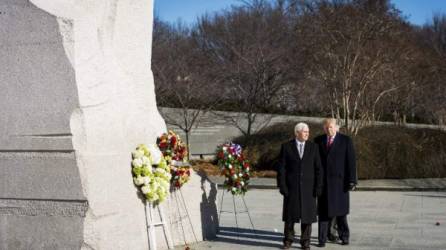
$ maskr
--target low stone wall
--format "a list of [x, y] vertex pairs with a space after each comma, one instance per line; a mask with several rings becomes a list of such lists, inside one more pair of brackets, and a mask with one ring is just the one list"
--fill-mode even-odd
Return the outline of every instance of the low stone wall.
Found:
[[[223, 117], [240, 117], [242, 113], [219, 111], [212, 111], [204, 114], [200, 119], [197, 127], [194, 127], [190, 133], [190, 150], [193, 158], [200, 157], [212, 157], [214, 154], [217, 146], [243, 134], [238, 129], [226, 119]], [[257, 120], [253, 125], [254, 131], [258, 128], [284, 122], [297, 122], [322, 123], [323, 118], [319, 117], [294, 116], [288, 115], [257, 114]], [[166, 121], [168, 128], [173, 130], [181, 136], [185, 141], [185, 134], [180, 128], [169, 121], [173, 119], [179, 121], [182, 119], [182, 109], [159, 107], [159, 111]], [[406, 127], [413, 128], [446, 129], [446, 126], [441, 126], [426, 124], [405, 124]], [[385, 126], [395, 125], [395, 123], [389, 122], [375, 122], [374, 125]], [[246, 126], [246, 122], [240, 119], [239, 126]]]

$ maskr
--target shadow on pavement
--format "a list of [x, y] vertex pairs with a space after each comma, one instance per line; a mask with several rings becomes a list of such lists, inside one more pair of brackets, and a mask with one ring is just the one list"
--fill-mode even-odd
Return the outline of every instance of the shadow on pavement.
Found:
[[[217, 234], [217, 238], [212, 240], [214, 241], [251, 246], [265, 247], [280, 248], [282, 247], [283, 234], [282, 233], [263, 230], [254, 230], [245, 228], [227, 227], [219, 227], [219, 230]], [[299, 246], [299, 238], [296, 236], [294, 246]], [[313, 241], [315, 238], [317, 243], [317, 237], [312, 237]]]
[[262, 230], [255, 230], [243, 228], [229, 227], [219, 227], [219, 230], [217, 234], [217, 238], [214, 241], [251, 246], [266, 247], [278, 248], [282, 247], [282, 240], [283, 236], [281, 233]]
[[[201, 177], [202, 200], [200, 204], [200, 209], [202, 225], [202, 236], [204, 240], [215, 239], [219, 224], [216, 204], [217, 194], [217, 185], [211, 182], [210, 181], [204, 171], [201, 170], [196, 173]], [[206, 190], [206, 182], [210, 183], [210, 190]]]

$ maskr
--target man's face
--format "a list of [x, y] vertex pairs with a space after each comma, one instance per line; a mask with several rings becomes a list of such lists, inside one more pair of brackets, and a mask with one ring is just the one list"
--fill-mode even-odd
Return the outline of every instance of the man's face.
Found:
[[329, 136], [334, 136], [336, 133], [336, 124], [332, 122], [327, 122], [329, 123], [324, 124], [324, 129], [325, 133]]
[[301, 130], [296, 132], [296, 138], [300, 141], [307, 141], [309, 137], [309, 129], [305, 128]]

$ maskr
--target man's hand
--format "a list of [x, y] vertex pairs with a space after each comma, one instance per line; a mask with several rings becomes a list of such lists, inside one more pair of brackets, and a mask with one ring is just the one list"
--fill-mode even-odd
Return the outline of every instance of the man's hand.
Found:
[[356, 188], [356, 184], [354, 183], [350, 183], [349, 185], [349, 189], [350, 191], [354, 191]]
[[280, 192], [283, 196], [287, 197], [285, 196], [288, 196], [288, 190], [287, 190], [280, 188]]

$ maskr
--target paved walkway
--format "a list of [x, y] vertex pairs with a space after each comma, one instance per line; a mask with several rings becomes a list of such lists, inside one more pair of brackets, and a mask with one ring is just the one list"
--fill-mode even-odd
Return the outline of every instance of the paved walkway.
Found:
[[[359, 180], [357, 188], [358, 191], [446, 191], [446, 178], [426, 178], [422, 179], [389, 179], [367, 180]], [[250, 182], [250, 188], [255, 189], [276, 189], [276, 178], [252, 178]], [[224, 177], [218, 176], [210, 176], [211, 180], [216, 183], [221, 184], [224, 182]]]
[[[342, 246], [338, 244], [328, 243], [325, 249], [330, 250], [375, 250], [379, 249], [406, 250], [424, 249], [422, 250], [446, 249], [446, 192], [412, 192], [390, 191], [356, 191], [351, 193], [351, 213], [348, 217], [351, 231], [350, 245]], [[276, 189], [252, 189], [244, 196], [256, 231], [252, 230], [247, 213], [239, 213], [236, 221], [233, 213], [234, 205], [231, 194], [225, 193], [222, 210], [230, 212], [220, 214], [220, 231], [216, 239], [191, 245], [191, 249], [237, 250], [242, 249], [277, 249], [281, 247], [283, 224], [281, 220], [282, 198]], [[317, 222], [313, 225], [312, 242], [312, 249], [323, 249], [317, 247]], [[238, 211], [242, 212], [244, 208], [243, 203], [240, 197], [236, 197], [235, 202]], [[384, 183], [376, 182], [372, 185], [383, 186], [387, 185], [393, 181]], [[300, 227], [296, 225], [296, 233], [300, 234]], [[300, 249], [298, 244], [294, 244], [292, 249]], [[222, 192], [219, 193], [218, 202], [220, 202]], [[408, 184], [410, 188], [410, 182], [399, 182]], [[184, 249], [183, 246], [176, 249]], [[441, 225], [436, 225], [437, 221]]]

